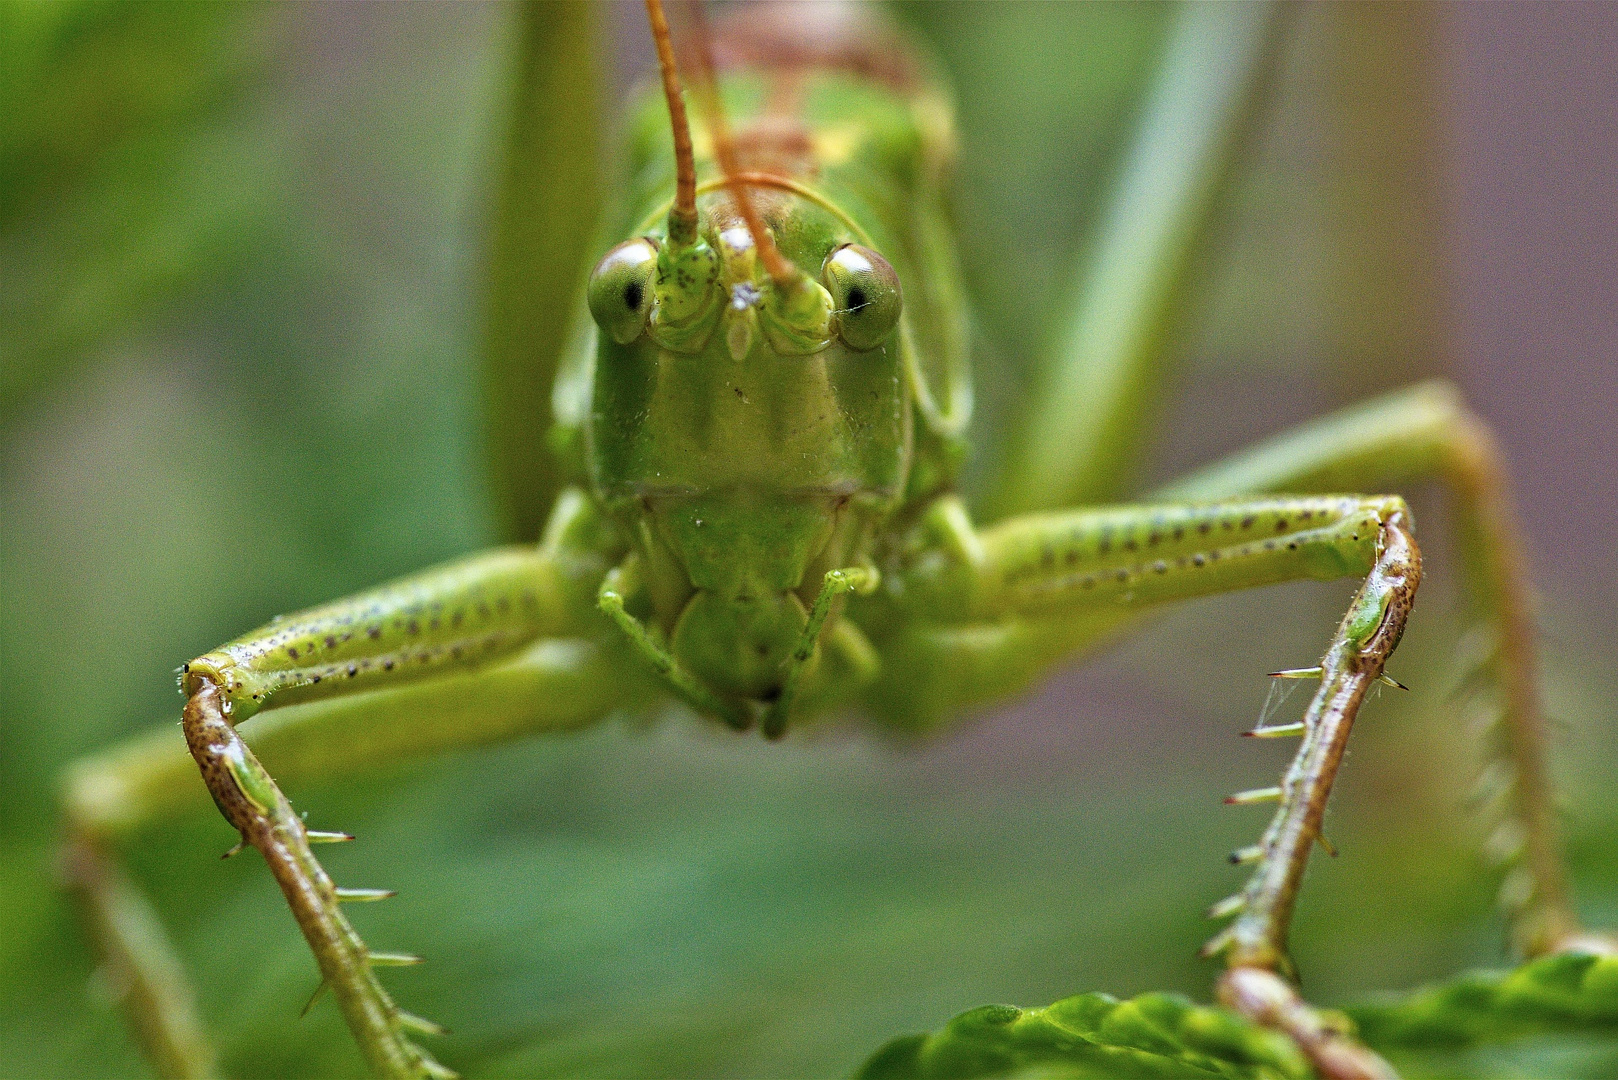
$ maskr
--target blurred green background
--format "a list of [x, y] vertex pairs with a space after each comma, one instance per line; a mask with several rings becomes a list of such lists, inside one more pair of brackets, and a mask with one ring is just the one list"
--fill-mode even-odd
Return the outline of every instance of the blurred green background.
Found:
[[[177, 717], [172, 668], [264, 619], [478, 547], [496, 534], [479, 433], [478, 365], [485, 261], [514, 61], [516, 12], [501, 5], [206, 5], [61, 3], [0, 6], [0, 782], [0, 1073], [22, 1077], [146, 1075], [53, 875], [55, 775], [71, 758]], [[1080, 990], [1208, 992], [1200, 910], [1240, 881], [1220, 855], [1256, 835], [1263, 812], [1219, 808], [1220, 795], [1271, 782], [1287, 749], [1242, 741], [1268, 691], [1262, 672], [1315, 657], [1353, 587], [1297, 585], [1194, 604], [1022, 700], [926, 745], [899, 745], [853, 723], [762, 745], [673, 715], [289, 791], [312, 824], [362, 836], [327, 860], [341, 881], [402, 890], [354, 919], [376, 947], [422, 952], [431, 963], [387, 976], [403, 1005], [455, 1029], [433, 1052], [470, 1076], [814, 1076], [846, 1074], [885, 1039], [990, 1000], [1037, 1005]], [[1316, 7], [1299, 12], [1274, 100], [1248, 153], [1150, 468], [1158, 478], [1343, 402], [1438, 371], [1459, 377], [1512, 451], [1543, 596], [1546, 679], [1580, 904], [1591, 921], [1618, 926], [1618, 525], [1611, 417], [1616, 414], [1611, 130], [1610, 8]], [[984, 448], [1016, 407], [1024, 365], [1128, 131], [1168, 21], [1159, 6], [933, 5], [899, 12], [937, 51], [955, 83], [963, 139], [958, 209], [979, 324]], [[1441, 493], [1415, 491], [1431, 571], [1395, 672], [1416, 691], [1368, 708], [1328, 819], [1342, 858], [1316, 861], [1299, 913], [1294, 946], [1309, 994], [1328, 1003], [1502, 960], [1502, 929], [1464, 796], [1477, 761], [1444, 690], [1460, 624]], [[213, 812], [143, 830], [125, 849], [189, 963], [231, 1076], [356, 1075], [362, 1067], [329, 1000], [298, 1020], [316, 971], [270, 879], [253, 857], [218, 862], [233, 836]], [[601, 99], [614, 103], [648, 63], [638, 3], [600, 7]], [[1511, 1075], [1618, 1069], [1618, 1049], [1563, 1041], [1472, 1064]]]

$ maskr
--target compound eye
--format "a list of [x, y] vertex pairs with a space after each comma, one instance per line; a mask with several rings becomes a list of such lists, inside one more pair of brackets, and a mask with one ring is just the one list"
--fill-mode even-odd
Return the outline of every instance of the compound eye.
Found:
[[876, 252], [857, 244], [847, 244], [834, 251], [827, 259], [823, 269], [824, 282], [834, 301], [839, 335], [850, 348], [861, 352], [875, 348], [888, 337], [898, 322], [902, 307], [902, 299], [898, 276], [890, 264]]
[[644, 330], [651, 307], [657, 248], [649, 239], [636, 239], [619, 244], [607, 253], [592, 272], [587, 289], [588, 306], [599, 328], [619, 344], [627, 344], [637, 339]]

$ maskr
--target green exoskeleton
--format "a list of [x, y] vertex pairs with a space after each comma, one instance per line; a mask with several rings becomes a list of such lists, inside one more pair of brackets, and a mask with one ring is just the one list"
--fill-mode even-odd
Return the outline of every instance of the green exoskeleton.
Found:
[[[1251, 732], [1302, 741], [1280, 784], [1232, 797], [1278, 806], [1267, 832], [1232, 858], [1254, 868], [1246, 888], [1214, 909], [1235, 919], [1206, 948], [1225, 962], [1221, 1000], [1293, 1037], [1327, 1076], [1383, 1076], [1386, 1067], [1304, 1005], [1288, 983], [1287, 925], [1354, 717], [1402, 635], [1422, 573], [1409, 508], [1388, 490], [1433, 476], [1453, 486], [1472, 544], [1473, 589], [1492, 629], [1522, 850], [1511, 883], [1517, 945], [1530, 954], [1597, 942], [1573, 918], [1546, 789], [1532, 639], [1518, 544], [1493, 438], [1447, 384], [1418, 385], [1312, 423], [1124, 505], [1087, 505], [1120, 474], [1119, 446], [1139, 420], [1162, 343], [1143, 331], [1174, 293], [1277, 34], [1272, 8], [1187, 9], [1170, 48], [1205, 53], [1205, 63], [1164, 65], [1175, 76], [1148, 102], [1120, 201], [1109, 210], [1088, 287], [1064, 315], [994, 504], [1006, 516], [978, 525], [957, 490], [971, 408], [965, 309], [946, 212], [954, 136], [948, 96], [932, 67], [890, 28], [853, 15], [807, 43], [777, 14], [744, 15], [698, 40], [690, 75], [706, 106], [688, 121], [669, 33], [656, 0], [647, 0], [664, 84], [641, 100], [619, 201], [578, 309], [549, 406], [556, 455], [572, 475], [538, 544], [491, 551], [268, 624], [184, 666], [184, 738], [220, 811], [270, 866], [369, 1065], [381, 1076], [447, 1075], [412, 1039], [436, 1026], [396, 1007], [375, 969], [415, 958], [368, 949], [339, 906], [390, 894], [333, 884], [310, 846], [349, 838], [306, 828], [277, 782], [338, 773], [357, 757], [375, 762], [568, 728], [675, 700], [717, 722], [773, 738], [820, 715], [853, 709], [878, 723], [921, 732], [1029, 686], [1056, 665], [1168, 602], [1302, 578], [1363, 582], [1317, 665], [1282, 674], [1320, 681], [1303, 722]], [[166, 1075], [206, 1075], [214, 1064], [164, 936], [110, 857], [118, 833], [165, 810], [193, 775], [170, 730], [80, 764], [67, 786], [71, 870], [153, 1060]], [[1209, 120], [1190, 134], [1174, 125], [1189, 107]]]

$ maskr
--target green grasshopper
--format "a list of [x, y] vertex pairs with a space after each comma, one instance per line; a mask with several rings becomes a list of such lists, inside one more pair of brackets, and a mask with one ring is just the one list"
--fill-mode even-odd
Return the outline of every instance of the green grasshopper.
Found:
[[[776, 16], [742, 16], [697, 42], [686, 68], [705, 103], [696, 124], [685, 116], [680, 70], [658, 0], [647, 0], [664, 91], [641, 102], [624, 186], [555, 379], [551, 444], [575, 481], [556, 498], [539, 544], [491, 551], [274, 622], [184, 665], [184, 738], [220, 811], [269, 865], [364, 1056], [379, 1076], [448, 1075], [412, 1038], [437, 1027], [395, 1006], [375, 970], [416, 958], [370, 950], [339, 907], [389, 893], [335, 886], [311, 846], [351, 838], [307, 828], [261, 761], [301, 761], [300, 777], [340, 772], [347, 744], [378, 760], [505, 740], [677, 702], [719, 723], [774, 739], [818, 716], [852, 710], [901, 731], [932, 731], [967, 710], [1024, 690], [1061, 663], [1173, 601], [1292, 580], [1354, 578], [1362, 583], [1318, 665], [1276, 674], [1320, 681], [1303, 721], [1250, 733], [1302, 741], [1280, 784], [1231, 797], [1278, 807], [1261, 841], [1232, 855], [1254, 869], [1246, 888], [1213, 909], [1233, 921], [1205, 949], [1227, 965], [1218, 990], [1226, 1004], [1293, 1037], [1326, 1075], [1381, 1075], [1385, 1066], [1319, 1018], [1288, 985], [1287, 926], [1352, 724], [1402, 635], [1422, 573], [1409, 510], [1398, 495], [1369, 495], [1433, 476], [1453, 486], [1471, 538], [1476, 598], [1494, 633], [1522, 847], [1513, 924], [1518, 947], [1531, 955], [1591, 942], [1572, 916], [1547, 789], [1521, 550], [1493, 437], [1447, 384], [1421, 384], [1309, 424], [1123, 505], [1089, 505], [1117, 483], [1160, 351], [1141, 312], [1168, 301], [1191, 234], [1209, 214], [1221, 166], [1278, 32], [1273, 9], [1188, 9], [1176, 40], [1216, 46], [1148, 107], [1142, 130], [1158, 131], [1172, 102], [1193, 101], [1216, 116], [1200, 137], [1176, 143], [1143, 137], [1093, 270], [1095, 287], [1067, 312], [992, 503], [1000, 518], [980, 528], [958, 491], [971, 408], [966, 316], [946, 207], [953, 137], [948, 96], [926, 59], [887, 26], [849, 23], [806, 46]], [[145, 1045], [165, 1074], [200, 1075], [213, 1067], [180, 971], [109, 854], [114, 834], [162, 812], [191, 765], [150, 739], [80, 764], [69, 787], [70, 868], [109, 961], [122, 973]], [[236, 729], [251, 718], [252, 749]]]

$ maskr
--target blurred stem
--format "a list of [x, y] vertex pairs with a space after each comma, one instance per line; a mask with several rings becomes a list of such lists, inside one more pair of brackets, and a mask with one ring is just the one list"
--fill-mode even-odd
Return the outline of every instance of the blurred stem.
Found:
[[519, 44], [487, 272], [488, 299], [483, 360], [486, 449], [497, 523], [504, 540], [536, 540], [563, 480], [550, 452], [551, 389], [557, 364], [587, 270], [584, 261], [598, 206], [600, 108], [596, 64], [596, 7], [581, 0], [526, 3], [520, 10]]
[[[102, 974], [132, 1022], [144, 1052], [159, 1076], [179, 1080], [200, 1080], [217, 1074], [215, 1056], [203, 1030], [190, 982], [154, 909], [95, 840], [80, 835], [68, 843], [61, 862], [63, 877], [79, 899], [83, 916], [97, 945]], [[163, 733], [174, 741], [171, 728]]]
[[1440, 52], [1438, 8], [1432, 5], [1340, 2], [1308, 9], [1325, 24], [1326, 57], [1328, 274], [1327, 342], [1334, 361], [1323, 368], [1334, 400], [1347, 400], [1449, 370], [1451, 356], [1445, 248], [1439, 180], [1442, 168], [1436, 58]]
[[1287, 11], [1270, 4], [1191, 5], [1180, 8], [1152, 91], [1142, 109], [1137, 138], [1126, 153], [1093, 243], [1087, 246], [1054, 323], [1056, 327], [1035, 377], [1024, 422], [1014, 432], [995, 510], [1007, 514], [1114, 500], [1128, 489], [1165, 382], [1165, 357], [1185, 323], [1194, 285], [1245, 141], [1272, 81]]

